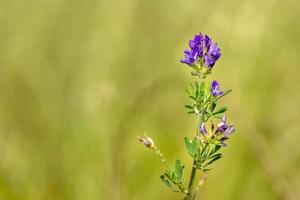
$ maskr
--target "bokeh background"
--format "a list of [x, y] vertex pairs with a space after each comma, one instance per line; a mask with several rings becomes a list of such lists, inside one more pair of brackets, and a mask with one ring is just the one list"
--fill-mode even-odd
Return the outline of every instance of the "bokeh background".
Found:
[[179, 199], [183, 197], [173, 193], [160, 181], [159, 176], [164, 169], [156, 156], [137, 142], [136, 137], [146, 131], [154, 140], [172, 164], [179, 156], [186, 164], [186, 176], [190, 174], [191, 159], [187, 156], [183, 143], [184, 136], [193, 134], [195, 126], [194, 117], [187, 115], [183, 105], [188, 102], [184, 90], [193, 79], [189, 68], [179, 63], [189, 39], [197, 32], [207, 33], [220, 45], [223, 55], [214, 68], [210, 79], [217, 79], [223, 88], [231, 88], [235, 91], [221, 102], [230, 108], [227, 114], [229, 120], [235, 123], [238, 130], [231, 139], [228, 148], [224, 149], [224, 158], [218, 162], [208, 176], [208, 180], [200, 189], [199, 199], [215, 199], [232, 200], [236, 199], [287, 200], [300, 200], [300, 121], [300, 60], [300, 25], [299, 21], [300, 3], [296, 0], [244, 0], [213, 0], [209, 1], [181, 0], [164, 1], [159, 0], [0, 0], [0, 200], [122, 200]]

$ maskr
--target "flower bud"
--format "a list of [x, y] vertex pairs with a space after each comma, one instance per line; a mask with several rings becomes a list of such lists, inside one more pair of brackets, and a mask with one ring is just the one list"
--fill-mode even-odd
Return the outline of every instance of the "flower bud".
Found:
[[143, 144], [147, 147], [149, 148], [153, 148], [154, 147], [154, 143], [152, 139], [145, 134], [143, 137], [137, 136], [139, 142]]

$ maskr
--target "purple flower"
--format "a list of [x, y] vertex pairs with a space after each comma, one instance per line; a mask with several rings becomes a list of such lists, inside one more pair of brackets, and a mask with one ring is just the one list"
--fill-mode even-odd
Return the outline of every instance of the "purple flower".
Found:
[[226, 125], [226, 117], [225, 114], [220, 122], [219, 122], [217, 130], [222, 133], [222, 138], [227, 138], [235, 131], [235, 127], [234, 129], [233, 124], [228, 125], [227, 123]]
[[224, 143], [226, 142], [225, 141], [229, 139], [229, 136], [235, 131], [235, 127], [234, 129], [233, 124], [229, 125], [228, 124], [226, 128], [222, 133], [221, 131], [222, 135], [220, 139], [220, 144], [225, 147], [226, 146], [228, 145]]
[[235, 127], [234, 129], [233, 124], [229, 125], [226, 124], [226, 117], [224, 120], [224, 116], [222, 120], [219, 124], [218, 127], [218, 132], [222, 133], [221, 134], [220, 143], [222, 146], [227, 146], [227, 144], [225, 144], [225, 141], [229, 139], [229, 136], [235, 131]]
[[220, 58], [221, 54], [220, 50], [217, 45], [217, 43], [212, 43], [210, 38], [206, 35], [205, 36], [204, 42], [205, 44], [206, 52], [204, 56], [204, 63], [207, 67], [212, 68], [217, 60]]
[[233, 123], [232, 125], [229, 125], [225, 131], [224, 130], [223, 137], [229, 137], [235, 130], [234, 126], [233, 128]]
[[202, 122], [200, 125], [199, 129], [201, 133], [205, 136], [209, 135], [208, 134], [207, 131], [205, 127], [205, 124]]
[[203, 53], [203, 37], [201, 33], [199, 35], [195, 35], [194, 40], [190, 40], [189, 43], [189, 45], [191, 49], [194, 53], [198, 55], [198, 57], [202, 57]]
[[197, 52], [190, 50], [192, 51], [190, 51], [186, 49], [184, 50], [185, 58], [186, 59], [182, 59], [181, 62], [185, 64], [187, 64], [191, 66], [192, 65], [197, 61], [197, 56], [198, 58]]
[[195, 35], [194, 39], [189, 41], [189, 44], [190, 50], [184, 49], [185, 59], [182, 59], [181, 62], [190, 66], [191, 66], [195, 65], [196, 61], [197, 63], [200, 56], [201, 58], [203, 54], [203, 37], [201, 33], [199, 35]]
[[221, 118], [223, 119], [219, 122], [217, 127], [219, 128], [217, 130], [221, 132], [223, 132], [227, 129], [228, 125], [226, 123], [226, 116], [225, 115]]
[[221, 54], [219, 49], [216, 43], [212, 43], [211, 38], [207, 35], [203, 36], [200, 32], [200, 34], [194, 36], [194, 39], [190, 40], [189, 43], [190, 50], [184, 50], [185, 58], [180, 60], [182, 61], [181, 62], [190, 66], [195, 66], [198, 62], [202, 66], [203, 64], [209, 68], [211, 69], [214, 65], [216, 61], [220, 58]]
[[223, 94], [224, 92], [220, 90], [218, 82], [215, 80], [214, 80], [211, 85], [211, 94], [215, 97], [216, 97]]
[[206, 49], [208, 49], [211, 43], [211, 38], [207, 35], [205, 35], [204, 40], [204, 44]]

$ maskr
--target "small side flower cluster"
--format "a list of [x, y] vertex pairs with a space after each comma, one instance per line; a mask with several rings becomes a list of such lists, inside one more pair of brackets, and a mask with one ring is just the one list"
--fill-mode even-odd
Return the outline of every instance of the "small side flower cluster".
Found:
[[152, 148], [156, 147], [155, 146], [154, 143], [152, 139], [145, 134], [147, 133], [144, 133], [144, 136], [140, 137], [142, 136], [137, 136], [139, 142], [145, 145], [145, 147]]
[[[207, 176], [207, 171], [211, 170], [211, 167], [214, 162], [222, 158], [221, 148], [227, 146], [226, 142], [235, 130], [234, 125], [227, 122], [225, 114], [228, 108], [219, 106], [219, 100], [232, 91], [231, 89], [222, 91], [217, 80], [208, 83], [204, 80], [210, 73], [216, 62], [221, 57], [221, 52], [218, 47], [217, 43], [213, 43], [208, 35], [204, 35], [200, 34], [196, 34], [193, 39], [189, 41], [189, 49], [184, 49], [184, 54], [185, 58], [180, 61], [193, 69], [192, 76], [196, 76], [200, 79], [190, 85], [190, 86], [186, 91], [191, 103], [185, 106], [188, 110], [188, 114], [196, 115], [197, 127], [192, 137], [184, 137], [184, 142], [187, 152], [193, 158], [193, 163], [188, 185], [186, 185], [183, 177], [184, 167], [180, 159], [177, 159], [173, 165], [169, 165], [166, 160], [160, 152], [160, 149], [156, 146], [151, 138], [146, 135], [142, 137], [138, 137], [139, 142], [143, 144], [148, 148], [156, 152], [157, 155], [161, 158], [161, 162], [165, 165], [166, 169], [164, 173], [160, 177], [163, 182], [171, 189], [176, 192], [180, 192], [184, 194], [184, 200], [195, 200], [198, 189], [194, 185], [195, 180], [199, 180], [198, 186], [202, 185]], [[204, 173], [203, 178], [197, 178], [197, 171]]]
[[223, 146], [226, 146], [225, 141], [230, 138], [229, 137], [235, 130], [234, 125], [232, 124], [228, 125], [227, 123], [226, 125], [226, 116], [224, 115], [222, 119], [218, 124], [216, 129], [214, 129], [214, 125], [215, 124], [211, 123], [211, 127], [209, 131], [208, 132], [206, 128], [204, 122], [201, 123], [199, 129], [200, 133], [201, 133], [205, 140], [204, 139], [203, 143], [207, 143], [207, 142]]
[[[197, 117], [200, 123], [199, 124], [197, 133], [195, 134], [195, 138], [198, 139], [201, 145], [199, 146], [211, 145], [215, 145], [226, 146], [225, 142], [229, 137], [235, 130], [234, 125], [232, 124], [227, 124], [226, 120], [226, 116], [223, 114], [227, 111], [227, 107], [217, 107], [217, 101], [226, 95], [231, 92], [231, 90], [221, 91], [219, 84], [215, 79], [210, 85], [206, 86], [205, 82], [202, 80], [200, 83], [196, 82], [186, 91], [188, 95], [192, 102], [191, 105], [184, 106], [189, 109], [188, 114], [196, 114]], [[205, 124], [211, 117], [210, 127], [208, 130]]]
[[[221, 120], [217, 125], [217, 127], [215, 130], [215, 125], [211, 122], [211, 127], [209, 131], [206, 129], [204, 121], [207, 121], [203, 119], [199, 127], [199, 130], [202, 135], [205, 139], [206, 142], [214, 143], [215, 144], [219, 144], [223, 146], [227, 145], [224, 143], [235, 130], [234, 125], [232, 124], [226, 124], [226, 117], [224, 114]], [[222, 97], [223, 94], [224, 96], [224, 92], [220, 90], [219, 83], [215, 80], [214, 80], [211, 85], [210, 90], [210, 94], [213, 98], [212, 99], [213, 103], [215, 102], [214, 99], [217, 98]], [[227, 109], [228, 108], [223, 107], [216, 112], [214, 111], [215, 107], [214, 105], [211, 105], [211, 114], [217, 118], [221, 117], [220, 116], [216, 116], [226, 111]], [[228, 93], [228, 91], [225, 92]]]
[[201, 33], [195, 35], [194, 38], [189, 41], [189, 48], [191, 49], [186, 49], [184, 50], [185, 58], [180, 61], [185, 64], [186, 64], [194, 69], [193, 75], [200, 75], [200, 71], [202, 75], [204, 75], [209, 74], [215, 63], [220, 57], [221, 55], [220, 49], [218, 47], [217, 43], [213, 43], [208, 35], [204, 35], [204, 37]]

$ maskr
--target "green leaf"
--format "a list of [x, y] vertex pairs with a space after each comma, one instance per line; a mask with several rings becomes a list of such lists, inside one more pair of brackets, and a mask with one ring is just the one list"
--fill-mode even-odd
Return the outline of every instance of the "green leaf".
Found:
[[212, 102], [211, 106], [210, 107], [211, 114], [213, 112], [217, 104], [215, 103], [217, 102]]
[[213, 114], [214, 118], [221, 119], [224, 117], [221, 115], [214, 115]]
[[191, 111], [187, 112], [187, 114], [194, 114], [196, 112], [194, 111]]
[[199, 84], [196, 80], [195, 82], [195, 87], [196, 91], [199, 91]]
[[219, 156], [217, 156], [212, 159], [206, 164], [203, 166], [205, 167], [211, 164], [216, 161], [222, 157], [222, 156], [220, 153], [219, 155], [217, 154]]
[[175, 173], [178, 181], [181, 181], [182, 179], [183, 172], [184, 166], [185, 165], [182, 165], [180, 160], [178, 158], [175, 163]]
[[202, 81], [200, 87], [200, 95], [203, 96], [205, 92], [205, 83], [206, 82]]
[[205, 172], [210, 171], [212, 168], [206, 168], [201, 171]]
[[189, 98], [190, 98], [196, 102], [197, 102], [197, 98], [193, 96], [189, 96]]
[[217, 111], [212, 114], [215, 115], [223, 113], [228, 109], [225, 107], [220, 107]]
[[186, 136], [184, 139], [185, 145], [189, 154], [193, 157], [195, 157], [198, 151], [199, 145], [197, 140], [195, 139], [194, 138], [191, 142]]
[[211, 84], [208, 84], [205, 88], [205, 93], [207, 94], [211, 94]]
[[172, 190], [175, 192], [179, 192], [179, 190], [177, 190], [171, 182], [169, 177], [165, 174], [164, 174], [160, 176], [161, 180]]
[[194, 94], [195, 92], [195, 96], [198, 102], [199, 99], [199, 93], [200, 89], [199, 91], [199, 86], [198, 82], [195, 82], [195, 90]]
[[192, 93], [193, 95], [195, 90], [194, 87], [194, 86], [191, 82], [190, 86]]
[[221, 145], [215, 145], [215, 146], [212, 150], [209, 155], [211, 156], [212, 155], [218, 151], [221, 147]]
[[209, 156], [209, 152], [210, 148], [209, 144], [206, 144], [201, 154], [203, 155], [201, 156], [205, 159]]
[[186, 108], [194, 110], [194, 107], [190, 105], [185, 105]]
[[227, 90], [220, 96], [214, 99], [213, 101], [217, 101], [219, 99], [223, 97], [233, 91], [230, 89]]
[[223, 154], [219, 153], [217, 154], [216, 154], [212, 156], [208, 157], [211, 159], [213, 158], [223, 156], [221, 155]]
[[188, 90], [190, 89], [185, 89], [185, 90], [188, 95], [188, 96], [192, 96], [192, 93]]
[[229, 89], [225, 91], [224, 92], [222, 96], [224, 96], [230, 93], [231, 91], [232, 93], [232, 89]]

